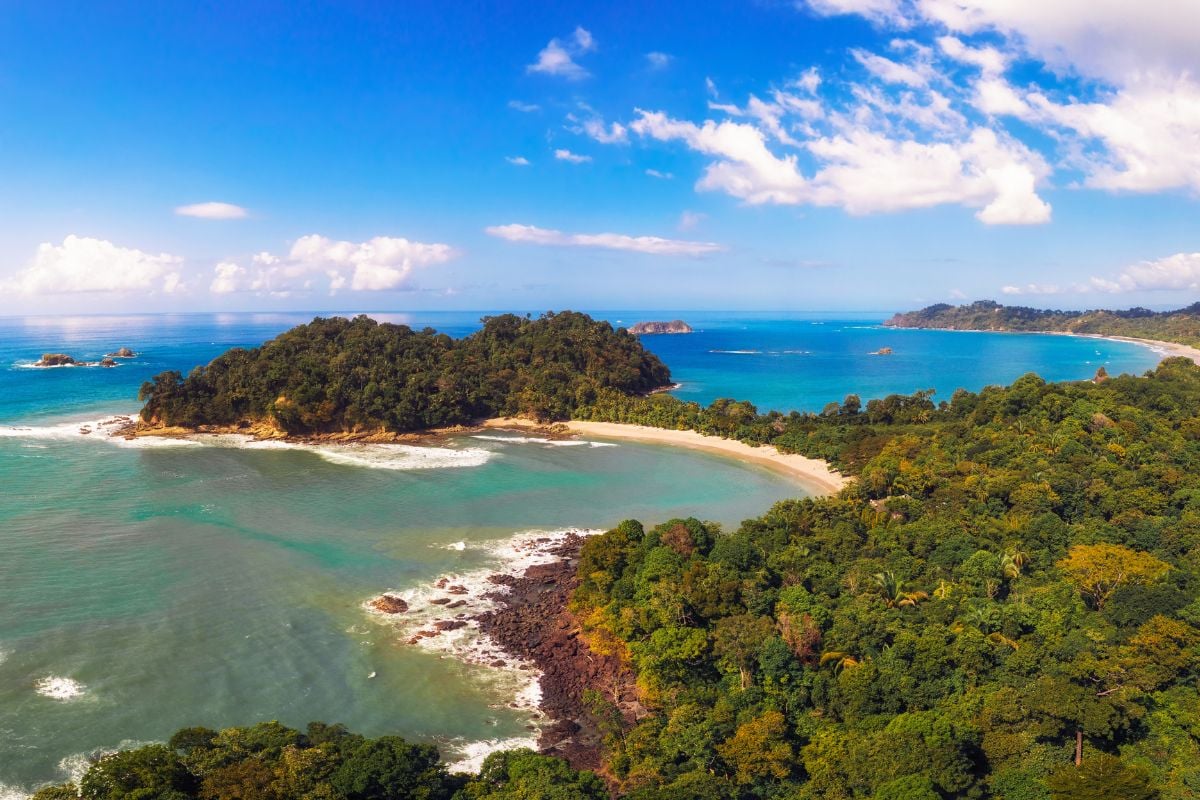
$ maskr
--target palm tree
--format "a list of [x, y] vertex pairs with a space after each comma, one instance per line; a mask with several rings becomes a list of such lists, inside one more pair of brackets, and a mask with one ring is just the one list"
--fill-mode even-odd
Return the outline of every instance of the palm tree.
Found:
[[992, 642], [998, 644], [1006, 645], [1012, 648], [1014, 651], [1019, 649], [1019, 643], [1016, 641], [998, 632], [993, 632], [987, 636], [987, 639]]
[[1023, 572], [1023, 568], [1028, 564], [1028, 555], [1018, 548], [1013, 548], [1006, 551], [1002, 556], [1000, 562], [1003, 573], [1006, 578], [1011, 580], [1020, 577]]
[[904, 591], [904, 583], [896, 579], [895, 575], [891, 570], [873, 575], [873, 581], [880, 590], [886, 606], [890, 608], [914, 606], [920, 602], [929, 598], [928, 594], [922, 591], [908, 592]]
[[827, 651], [821, 655], [820, 663], [822, 666], [828, 663], [833, 663], [834, 667], [835, 673], [839, 673], [847, 669], [855, 668], [861, 666], [861, 661], [848, 653], [840, 651]]

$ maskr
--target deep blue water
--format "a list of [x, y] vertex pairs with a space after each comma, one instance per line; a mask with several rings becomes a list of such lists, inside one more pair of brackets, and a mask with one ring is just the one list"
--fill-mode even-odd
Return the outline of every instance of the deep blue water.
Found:
[[[986, 385], [1008, 383], [1031, 370], [1050, 380], [1088, 379], [1101, 364], [1112, 374], [1142, 372], [1156, 364], [1160, 355], [1141, 345], [1096, 339], [1028, 334], [998, 334], [884, 329], [880, 317], [730, 313], [596, 312], [616, 324], [630, 325], [638, 320], [683, 317], [697, 330], [694, 334], [646, 336], [642, 341], [666, 362], [681, 385], [675, 395], [707, 404], [719, 396], [750, 400], [762, 410], [816, 410], [853, 392], [866, 399], [933, 388], [945, 400], [958, 388], [977, 390]], [[0, 318], [0, 422], [29, 421], [94, 411], [134, 410], [139, 384], [163, 369], [189, 370], [234, 346], [252, 346], [309, 319], [312, 315], [267, 313], [70, 317]], [[425, 312], [412, 314], [373, 314], [376, 318], [421, 328], [427, 325], [460, 337], [478, 328], [482, 312]], [[94, 360], [124, 344], [140, 353], [116, 369], [85, 368], [25, 369], [44, 352], [66, 352], [79, 359]], [[890, 356], [870, 355], [884, 346], [893, 348]]]

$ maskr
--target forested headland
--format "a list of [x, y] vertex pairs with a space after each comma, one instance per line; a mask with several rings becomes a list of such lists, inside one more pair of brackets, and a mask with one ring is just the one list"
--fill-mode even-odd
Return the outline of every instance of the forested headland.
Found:
[[1002, 305], [993, 301], [978, 301], [967, 305], [936, 304], [917, 311], [898, 313], [883, 324], [890, 327], [990, 331], [1037, 332], [1059, 332], [1140, 338], [1200, 346], [1200, 303], [1173, 311], [1157, 312], [1138, 307], [1122, 310], [1061, 311]]
[[290, 330], [257, 348], [231, 350], [185, 376], [173, 370], [157, 375], [141, 389], [143, 425], [193, 427], [264, 423], [289, 434], [365, 431], [405, 432], [472, 423], [484, 417], [519, 415], [541, 420], [565, 419], [606, 389], [623, 394], [645, 393], [671, 384], [669, 369], [626, 331], [576, 312], [560, 312], [533, 319], [509, 314], [484, 318], [481, 330], [459, 340], [427, 328], [417, 332], [406, 326], [376, 322], [368, 317], [318, 319]]

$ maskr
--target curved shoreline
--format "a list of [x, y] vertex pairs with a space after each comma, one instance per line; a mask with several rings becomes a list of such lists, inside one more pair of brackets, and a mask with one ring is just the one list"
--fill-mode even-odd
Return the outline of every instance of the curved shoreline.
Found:
[[521, 418], [493, 418], [483, 422], [481, 427], [495, 429], [535, 430], [570, 433], [592, 437], [680, 447], [722, 455], [742, 462], [765, 467], [793, 478], [816, 496], [836, 494], [848, 485], [852, 479], [834, 470], [827, 462], [796, 454], [784, 454], [772, 445], [752, 446], [736, 440], [701, 434], [695, 431], [663, 429], [630, 424], [581, 421], [572, 421], [548, 425]]
[[884, 328], [896, 330], [923, 330], [968, 333], [982, 333], [1020, 335], [1047, 335], [1104, 340], [1136, 344], [1152, 350], [1160, 354], [1160, 360], [1171, 357], [1180, 357], [1187, 358], [1200, 365], [1200, 348], [1174, 342], [1125, 336], [1083, 332], [1059, 331], [1044, 330], [1038, 331], [1012, 330], [966, 329], [929, 326], [891, 326], [884, 324]]

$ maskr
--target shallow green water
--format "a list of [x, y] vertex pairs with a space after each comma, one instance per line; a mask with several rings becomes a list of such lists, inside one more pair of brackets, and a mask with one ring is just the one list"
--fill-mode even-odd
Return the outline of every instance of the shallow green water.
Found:
[[[653, 446], [563, 446], [466, 438], [449, 444], [474, 465], [402, 470], [333, 464], [308, 451], [206, 446], [128, 448], [78, 435], [70, 427], [37, 429], [0, 439], [0, 466], [6, 481], [0, 501], [0, 651], [0, 781], [11, 787], [64, 778], [83, 753], [133, 740], [161, 739], [184, 725], [224, 726], [274, 718], [297, 726], [313, 719], [338, 720], [368, 734], [391, 732], [443, 742], [452, 758], [465, 742], [527, 736], [528, 715], [501, 707], [518, 687], [509, 672], [478, 667], [403, 643], [405, 637], [361, 606], [380, 590], [427, 586], [435, 577], [500, 565], [501, 555], [485, 546], [529, 529], [604, 528], [632, 515], [650, 521], [691, 513], [733, 524], [800, 490], [772, 473], [717, 457]], [[45, 685], [51, 676], [78, 683]], [[56, 687], [73, 698], [46, 697]]]

